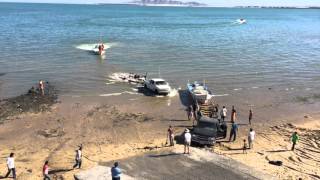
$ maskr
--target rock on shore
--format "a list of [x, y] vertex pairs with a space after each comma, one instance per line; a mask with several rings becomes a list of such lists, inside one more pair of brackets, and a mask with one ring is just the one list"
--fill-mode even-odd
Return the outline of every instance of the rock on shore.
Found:
[[6, 99], [0, 100], [0, 122], [7, 119], [8, 117], [18, 115], [21, 113], [26, 112], [35, 112], [35, 113], [49, 110], [50, 106], [54, 104], [56, 102], [57, 98], [57, 93], [53, 86], [49, 84], [47, 84], [45, 91], [45, 95], [41, 95], [38, 91], [34, 89], [30, 89], [27, 93], [19, 96]]

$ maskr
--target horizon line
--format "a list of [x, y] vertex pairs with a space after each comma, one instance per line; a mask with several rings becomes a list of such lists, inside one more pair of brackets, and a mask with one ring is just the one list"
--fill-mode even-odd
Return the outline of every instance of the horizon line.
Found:
[[[280, 7], [287, 8], [302, 8], [300, 9], [307, 8], [320, 8], [320, 6], [314, 6], [310, 5], [302, 6], [273, 6], [255, 5], [246, 5], [228, 6], [217, 6], [209, 5], [205, 4], [204, 6], [167, 6], [170, 7], [197, 7], [201, 8], [205, 7], [214, 8], [262, 8], [260, 7], [269, 8], [282, 8]], [[137, 3], [124, 2], [122, 3], [83, 3], [77, 3], [59, 2], [19, 2], [15, 2], [3, 1], [5, 2], [0, 2], [1, 3], [21, 4], [51, 4], [70, 5], [134, 5], [141, 6]], [[151, 6], [145, 6], [147, 7], [151, 7], [153, 4], [150, 4]]]

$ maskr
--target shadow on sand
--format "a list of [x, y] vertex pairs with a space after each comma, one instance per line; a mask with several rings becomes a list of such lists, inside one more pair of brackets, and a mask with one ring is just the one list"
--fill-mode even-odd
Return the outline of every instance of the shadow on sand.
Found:
[[166, 154], [162, 154], [154, 155], [150, 155], [147, 157], [158, 158], [172, 156], [182, 155], [182, 153], [168, 153]]
[[74, 169], [53, 169], [55, 170], [50, 170], [49, 173], [50, 174], [62, 173], [71, 171]]
[[282, 152], [286, 152], [291, 151], [286, 149], [287, 150], [282, 149], [284, 150], [277, 150], [265, 151], [268, 152], [273, 153]]
[[166, 120], [161, 120], [163, 121], [176, 122], [187, 122], [191, 120], [182, 120], [174, 119], [170, 120], [168, 119], [164, 119]]

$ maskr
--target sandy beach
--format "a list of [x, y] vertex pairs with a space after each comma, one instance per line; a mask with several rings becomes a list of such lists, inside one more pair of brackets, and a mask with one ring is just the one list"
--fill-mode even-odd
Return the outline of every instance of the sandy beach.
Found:
[[[14, 115], [6, 117], [0, 126], [0, 145], [1, 150], [0, 174], [4, 175], [6, 171], [5, 159], [10, 152], [14, 152], [16, 157], [16, 164], [18, 179], [41, 179], [42, 175], [41, 169], [45, 160], [49, 160], [52, 179], [73, 179], [74, 174], [81, 172], [77, 169], [73, 170], [75, 151], [81, 143], [84, 148], [83, 153], [84, 157], [82, 170], [90, 169], [102, 162], [114, 161], [142, 155], [147, 152], [169, 149], [166, 145], [166, 131], [169, 125], [174, 126], [177, 135], [182, 133], [185, 128], [192, 128], [192, 122], [187, 120], [185, 110], [178, 97], [171, 99], [168, 106], [168, 99], [160, 99], [149, 104], [142, 104], [138, 101], [133, 101], [129, 103], [124, 103], [117, 97], [97, 98], [89, 97], [68, 97], [62, 96], [45, 111], [33, 112], [20, 112]], [[301, 115], [302, 120], [297, 121], [294, 117], [290, 122], [289, 118], [282, 121], [254, 122], [252, 126], [257, 134], [253, 149], [246, 154], [242, 154], [242, 139], [247, 138], [247, 134], [250, 127], [245, 120], [240, 122], [240, 132], [237, 141], [230, 143], [222, 140], [208, 150], [238, 161], [257, 171], [272, 175], [279, 179], [316, 179], [320, 177], [319, 165], [320, 159], [319, 145], [320, 127], [317, 114], [307, 115]], [[290, 151], [290, 135], [297, 130], [301, 139], [294, 152]], [[268, 163], [277, 160], [282, 161], [284, 166], [276, 166]], [[176, 145], [173, 150], [178, 151], [182, 150], [182, 145]], [[132, 95], [124, 98], [130, 99]], [[2, 104], [1, 108], [5, 108]]]

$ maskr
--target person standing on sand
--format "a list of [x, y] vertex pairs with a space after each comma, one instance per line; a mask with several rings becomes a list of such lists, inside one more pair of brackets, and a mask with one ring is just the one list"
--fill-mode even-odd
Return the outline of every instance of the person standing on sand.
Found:
[[119, 167], [119, 163], [117, 162], [115, 162], [113, 167], [111, 169], [112, 180], [120, 180], [121, 173], [121, 169]]
[[249, 149], [253, 148], [253, 142], [255, 138], [255, 132], [251, 127], [248, 135], [248, 137]]
[[213, 117], [217, 118], [218, 116], [219, 108], [218, 110], [218, 105], [216, 105], [215, 107], [214, 105], [212, 116]]
[[172, 126], [170, 124], [167, 135], [169, 140], [170, 146], [174, 146], [174, 130]]
[[78, 167], [80, 170], [82, 163], [82, 145], [80, 145], [78, 150], [76, 150], [76, 152], [75, 161], [76, 161], [73, 167], [74, 168]]
[[251, 126], [251, 121], [253, 117], [253, 113], [251, 108], [250, 107], [249, 114], [249, 123]]
[[291, 137], [292, 145], [291, 151], [294, 151], [296, 143], [299, 141], [299, 137], [297, 132], [294, 132]]
[[224, 105], [220, 112], [220, 114], [222, 121], [224, 121], [227, 115], [227, 110], [225, 106]]
[[14, 159], [14, 153], [10, 153], [10, 155], [7, 159], [7, 165], [8, 171], [6, 175], [5, 174], [5, 178], [9, 178], [8, 177], [12, 171], [13, 179], [16, 179], [16, 173]]
[[191, 138], [191, 135], [189, 129], [185, 129], [184, 138], [184, 154], [188, 153], [189, 155], [190, 153]]
[[229, 141], [230, 143], [233, 136], [233, 141], [237, 140], [236, 139], [237, 134], [238, 130], [238, 125], [234, 122], [232, 122], [232, 124], [230, 132], [230, 134]]
[[247, 150], [247, 144], [245, 138], [243, 141], [243, 154], [247, 154], [246, 148]]
[[193, 108], [191, 104], [189, 107], [188, 105], [187, 112], [188, 120], [191, 121], [189, 120], [194, 119], [193, 110]]
[[50, 162], [46, 161], [45, 162], [45, 163], [43, 167], [43, 178], [44, 176], [43, 180], [50, 180], [49, 173], [49, 168], [48, 163]]
[[236, 111], [233, 105], [232, 107], [231, 118], [231, 122], [235, 122], [236, 120]]
[[193, 116], [196, 121], [198, 118], [198, 106], [197, 102], [194, 102], [193, 106], [192, 104]]

